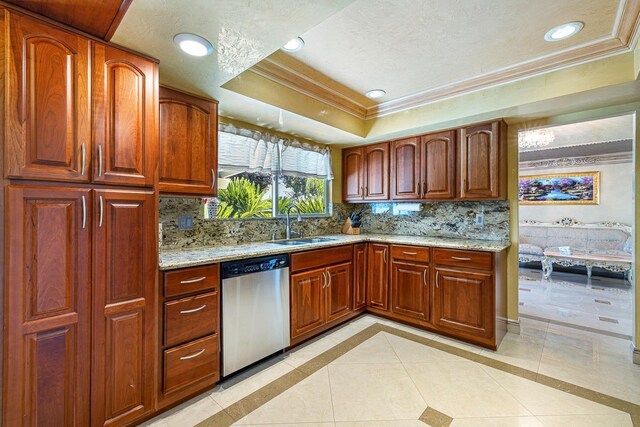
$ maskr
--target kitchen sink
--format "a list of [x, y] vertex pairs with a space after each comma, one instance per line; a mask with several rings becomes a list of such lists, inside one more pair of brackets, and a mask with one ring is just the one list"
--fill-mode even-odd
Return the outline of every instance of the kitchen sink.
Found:
[[302, 245], [307, 244], [320, 243], [334, 241], [337, 239], [333, 238], [326, 238], [319, 237], [315, 238], [302, 238], [298, 239], [280, 240], [267, 242], [269, 243], [288, 246]]

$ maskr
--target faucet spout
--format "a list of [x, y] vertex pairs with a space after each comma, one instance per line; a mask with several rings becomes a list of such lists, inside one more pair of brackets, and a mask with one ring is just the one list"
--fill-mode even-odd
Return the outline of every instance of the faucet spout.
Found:
[[[286, 239], [290, 239], [291, 237], [291, 224], [290, 213], [292, 209], [295, 209], [297, 213], [297, 221], [301, 223], [302, 219], [300, 211], [298, 207], [294, 205], [292, 205], [287, 209], [286, 216], [286, 229], [285, 231]], [[301, 232], [297, 234], [301, 235]]]

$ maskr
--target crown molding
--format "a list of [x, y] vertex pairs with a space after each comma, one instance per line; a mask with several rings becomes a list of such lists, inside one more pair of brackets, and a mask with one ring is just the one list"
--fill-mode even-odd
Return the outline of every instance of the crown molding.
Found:
[[322, 74], [290, 56], [276, 53], [256, 64], [249, 70], [263, 77], [364, 120], [385, 116], [448, 98], [506, 83], [597, 59], [630, 51], [636, 41], [640, 27], [640, 0], [626, 0], [622, 6], [619, 19], [613, 32], [610, 36], [537, 58], [483, 75], [433, 88], [377, 104], [365, 98], [357, 92]]
[[600, 164], [612, 164], [631, 163], [633, 159], [631, 151], [624, 153], [618, 153], [599, 155], [576, 157], [572, 157], [553, 159], [519, 162], [518, 168], [522, 171], [525, 170], [553, 168], [559, 168], [585, 166]]

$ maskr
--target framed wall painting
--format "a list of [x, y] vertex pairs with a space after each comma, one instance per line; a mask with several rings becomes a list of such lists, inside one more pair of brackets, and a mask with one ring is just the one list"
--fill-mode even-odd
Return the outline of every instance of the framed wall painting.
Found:
[[600, 172], [595, 171], [592, 172], [560, 173], [556, 174], [521, 176], [519, 178], [519, 200], [520, 204], [528, 204], [532, 205], [543, 204], [599, 204], [599, 190]]

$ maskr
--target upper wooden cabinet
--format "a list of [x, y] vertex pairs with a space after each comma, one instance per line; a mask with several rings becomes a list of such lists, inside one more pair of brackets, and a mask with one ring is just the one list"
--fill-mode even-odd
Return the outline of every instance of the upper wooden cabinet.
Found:
[[7, 52], [8, 72], [5, 80], [7, 101], [6, 120], [5, 169], [7, 177], [39, 180], [98, 183], [152, 187], [157, 179], [158, 101], [157, 84], [158, 67], [155, 62], [109, 45], [99, 43], [74, 33], [17, 13], [5, 11], [4, 25], [8, 25]]
[[95, 159], [93, 166], [93, 182], [141, 186], [153, 186], [157, 178], [158, 140], [158, 68], [156, 63], [108, 45], [94, 43], [93, 62], [93, 138], [93, 147]]
[[161, 193], [186, 194], [192, 194], [210, 196], [216, 195], [217, 159], [217, 101], [196, 97], [164, 87], [160, 87], [160, 158], [159, 189]]
[[7, 54], [6, 95], [6, 120], [5, 167], [6, 175], [13, 178], [89, 182], [89, 160], [91, 153], [90, 57], [91, 43], [89, 39], [24, 16], [5, 11], [5, 26], [9, 25], [8, 37], [5, 41]]
[[465, 200], [494, 199], [504, 199], [506, 194], [506, 145], [503, 140], [506, 135], [506, 127], [503, 121], [459, 129], [460, 140], [459, 147], [459, 198]]
[[389, 144], [385, 142], [376, 144], [344, 150], [343, 155], [343, 199], [346, 201], [366, 201], [389, 200]]
[[391, 200], [418, 200], [451, 199], [455, 197], [455, 131], [448, 131], [435, 134], [426, 135], [391, 142], [391, 166], [390, 170]]
[[[417, 201], [440, 200], [465, 200], [504, 199], [506, 195], [506, 124], [502, 121], [489, 123], [408, 138], [394, 141], [343, 150], [343, 200], [347, 202], [386, 200], [413, 200]], [[389, 156], [390, 164], [386, 167]]]

